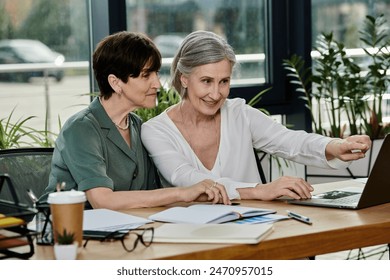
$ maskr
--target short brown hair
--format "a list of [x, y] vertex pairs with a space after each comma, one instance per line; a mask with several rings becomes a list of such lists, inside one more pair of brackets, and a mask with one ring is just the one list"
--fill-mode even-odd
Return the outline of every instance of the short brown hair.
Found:
[[124, 82], [127, 83], [129, 77], [138, 77], [143, 69], [146, 65], [149, 67], [148, 72], [159, 71], [161, 64], [161, 54], [151, 39], [142, 33], [138, 33], [125, 31], [122, 31], [108, 36], [99, 42], [93, 54], [93, 67], [95, 78], [96, 79], [100, 90], [100, 94], [106, 99], [110, 97], [114, 91], [108, 82], [108, 75], [113, 74]]

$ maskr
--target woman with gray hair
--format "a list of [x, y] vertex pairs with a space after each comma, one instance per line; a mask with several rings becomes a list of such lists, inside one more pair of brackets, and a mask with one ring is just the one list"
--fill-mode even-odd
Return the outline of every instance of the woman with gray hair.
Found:
[[139, 108], [150, 108], [155, 107], [157, 92], [161, 85], [158, 74], [161, 64], [161, 54], [151, 39], [144, 34], [125, 31], [121, 31], [103, 38], [98, 44], [92, 56], [94, 73], [100, 89], [99, 96], [93, 100], [89, 106], [69, 118], [62, 128], [55, 145], [49, 182], [44, 194], [39, 200], [44, 203], [50, 193], [57, 191], [57, 185], [60, 181], [65, 183], [65, 190], [74, 189], [85, 192], [88, 200], [86, 208], [106, 208], [116, 210], [135, 208], [160, 206], [180, 202], [206, 201], [216, 203], [231, 204], [224, 187], [211, 180], [200, 180], [193, 184], [177, 188], [163, 189], [158, 178], [155, 166], [149, 157], [140, 139], [141, 129], [141, 120], [133, 111]]
[[[161, 114], [142, 125], [142, 140], [162, 176], [163, 184], [176, 186], [192, 184], [204, 179], [210, 179], [225, 186], [230, 199], [250, 199], [271, 200], [281, 196], [287, 196], [297, 199], [311, 198], [312, 186], [301, 178], [283, 176], [270, 183], [262, 184], [258, 171], [253, 148], [297, 162], [325, 168], [339, 168], [348, 166], [350, 161], [363, 158], [371, 143], [367, 136], [352, 136], [342, 140], [305, 132], [290, 130], [251, 106], [245, 104], [245, 100], [238, 98], [228, 99], [232, 71], [236, 61], [233, 49], [223, 38], [211, 32], [197, 31], [187, 35], [173, 60], [171, 71], [172, 85], [180, 94], [182, 98], [181, 102], [169, 108]], [[351, 150], [361, 150], [357, 153], [352, 153]]]

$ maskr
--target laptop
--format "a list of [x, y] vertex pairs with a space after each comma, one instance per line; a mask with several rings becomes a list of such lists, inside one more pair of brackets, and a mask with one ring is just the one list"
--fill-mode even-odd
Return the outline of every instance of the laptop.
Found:
[[310, 199], [302, 200], [288, 200], [289, 203], [294, 204], [335, 208], [360, 209], [390, 202], [390, 179], [389, 175], [390, 167], [390, 137], [388, 134], [384, 140], [374, 165], [368, 178], [361, 179], [349, 180], [350, 185], [342, 188], [314, 195]]

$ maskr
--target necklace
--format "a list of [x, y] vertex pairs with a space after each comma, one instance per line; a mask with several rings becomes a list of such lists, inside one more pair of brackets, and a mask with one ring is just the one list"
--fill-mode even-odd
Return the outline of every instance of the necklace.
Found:
[[122, 130], [127, 130], [129, 127], [129, 123], [130, 123], [129, 119], [129, 115], [127, 115], [127, 117], [125, 121], [126, 122], [125, 126], [122, 126], [118, 124], [113, 121], [112, 121], [115, 125], [116, 127]]
[[[126, 123], [125, 126], [120, 126], [122, 125], [118, 124], [115, 122], [110, 118], [114, 125], [118, 128], [122, 130], [127, 130], [129, 127], [130, 122], [129, 115], [128, 113], [127, 116], [125, 120]], [[102, 106], [103, 106], [102, 102], [100, 97], [99, 96], [99, 101]]]

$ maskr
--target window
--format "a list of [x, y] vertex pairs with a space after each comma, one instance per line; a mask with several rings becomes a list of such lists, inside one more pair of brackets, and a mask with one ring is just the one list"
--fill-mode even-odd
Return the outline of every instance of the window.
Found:
[[[0, 39], [10, 39], [23, 38], [39, 40], [55, 52], [63, 55], [65, 59], [63, 66], [64, 76], [60, 83], [35, 77], [28, 79], [29, 83], [17, 81], [0, 81], [3, 104], [16, 104], [14, 118], [24, 115], [38, 116], [30, 121], [31, 126], [43, 129], [47, 112], [49, 129], [54, 132], [58, 131], [58, 117], [63, 122], [71, 115], [89, 103], [90, 99], [87, 93], [98, 91], [91, 74], [90, 55], [99, 40], [108, 34], [125, 29], [145, 32], [159, 44], [164, 56], [164, 67], [169, 67], [169, 61], [182, 37], [194, 30], [201, 29], [211, 30], [224, 36], [234, 47], [241, 65], [235, 73], [231, 96], [239, 96], [248, 100], [263, 89], [272, 87], [272, 91], [263, 97], [261, 106], [276, 114], [288, 114], [295, 110], [299, 111], [299, 106], [290, 106], [293, 96], [288, 94], [282, 68], [282, 59], [286, 57], [289, 51], [294, 51], [301, 48], [301, 43], [291, 47], [287, 36], [290, 32], [287, 23], [290, 12], [296, 10], [298, 20], [294, 20], [291, 28], [298, 34], [302, 34], [300, 26], [305, 26], [306, 10], [302, 8], [310, 1], [295, 1], [288, 5], [288, 0], [260, 0], [230, 1], [180, 0], [172, 1], [162, 0], [138, 1], [134, 0], [102, 1], [91, 1], [63, 0], [59, 1], [41, 0], [0, 0]], [[0, 63], [0, 73], [14, 78], [17, 72], [7, 71], [7, 65]], [[1, 110], [1, 118], [8, 116], [11, 110], [8, 105]], [[299, 35], [293, 40], [300, 40], [304, 37]], [[34, 65], [29, 65], [31, 72]]]
[[358, 31], [367, 15], [375, 16], [383, 13], [386, 19], [390, 20], [390, 0], [378, 0], [374, 1], [368, 0], [345, 0], [341, 1], [327, 0], [312, 0], [312, 23], [313, 29], [312, 36], [312, 42], [313, 46], [318, 35], [323, 32], [329, 33], [333, 31], [335, 39], [344, 43], [347, 48], [357, 48], [361, 47]]
[[40, 76], [42, 69], [32, 71], [35, 65], [20, 64], [21, 68], [29, 66], [27, 73], [35, 72], [31, 79], [23, 81], [20, 70], [12, 70], [4, 62], [5, 52], [0, 51], [0, 118], [8, 117], [15, 106], [14, 118], [31, 115], [37, 117], [29, 121], [31, 126], [43, 129], [47, 111], [49, 124], [53, 132], [58, 130], [58, 117], [63, 122], [71, 115], [90, 102], [88, 93], [96, 91], [91, 72], [90, 55], [99, 40], [108, 34], [125, 29], [144, 32], [154, 39], [163, 54], [164, 64], [163, 74], [168, 70], [170, 61], [183, 37], [194, 30], [201, 29], [213, 31], [224, 36], [235, 49], [241, 65], [235, 73], [231, 93], [232, 98], [238, 96], [248, 100], [263, 89], [272, 88], [262, 99], [260, 106], [266, 108], [273, 114], [283, 114], [289, 116], [287, 122], [297, 128], [305, 129], [310, 126], [310, 122], [303, 112], [303, 105], [291, 89], [282, 66], [282, 61], [294, 53], [303, 56], [307, 64], [311, 63], [310, 52], [315, 41], [315, 37], [322, 31], [336, 30], [337, 35], [347, 39], [349, 48], [358, 47], [356, 39], [356, 27], [363, 19], [363, 15], [382, 12], [389, 18], [389, 10], [390, 0], [373, 1], [369, 0], [362, 1], [306, 0], [300, 1], [278, 0], [213, 0], [147, 0], [88, 1], [68, 0], [0, 0], [0, 39], [31, 39], [40, 41], [56, 53], [63, 55], [65, 60], [61, 69], [65, 76], [55, 76], [47, 82]]
[[[312, 22], [313, 29], [312, 36], [312, 46], [315, 47], [318, 36], [322, 33], [328, 34], [332, 32], [334, 39], [344, 44], [350, 56], [364, 68], [367, 64], [367, 57], [362, 49], [361, 50], [363, 42], [361, 41], [359, 32], [367, 15], [374, 16], [383, 14], [385, 19], [387, 19], [389, 28], [390, 26], [390, 0], [370, 1], [355, 0], [343, 1], [333, 1], [329, 0], [325, 1], [317, 0], [312, 0], [312, 9], [313, 13]], [[316, 56], [314, 52], [312, 56]]]
[[[72, 0], [53, 1], [49, 0], [0, 0], [0, 119], [7, 118], [14, 109], [11, 122], [15, 123], [18, 119], [35, 116], [25, 124], [36, 129], [44, 130], [47, 112], [47, 124], [50, 131], [59, 132], [59, 118], [62, 123], [70, 116], [89, 103], [88, 61], [89, 57], [88, 22], [86, 1]], [[44, 79], [44, 70], [34, 63], [47, 63], [56, 65], [60, 68], [47, 70], [48, 79]], [[12, 70], [9, 65], [13, 65]]]
[[[347, 53], [361, 68], [363, 77], [368, 69], [368, 65], [373, 63], [361, 47], [367, 47], [361, 39], [360, 41], [361, 34], [358, 32], [362, 30], [363, 23], [367, 15], [375, 17], [383, 14], [384, 18], [387, 22], [387, 33], [390, 28], [390, 0], [380, 0], [376, 1], [364, 0], [346, 0], [342, 1], [326, 0], [312, 0], [312, 28], [312, 44], [313, 48], [318, 47], [317, 40], [318, 36], [322, 33], [328, 34], [332, 33], [335, 40], [344, 44]], [[386, 123], [390, 121], [390, 115], [389, 108], [390, 102], [389, 87], [383, 97], [382, 104], [382, 120]], [[327, 116], [329, 112], [323, 104], [319, 104], [320, 111], [323, 112], [322, 125], [329, 126], [328, 120]], [[317, 52], [312, 51], [314, 70], [317, 66], [316, 61]], [[342, 114], [342, 119], [347, 120], [346, 116]], [[371, 92], [366, 92], [367, 96]]]
[[[291, 28], [298, 30], [304, 24], [310, 24], [309, 20], [305, 21], [310, 13], [306, 13], [309, 1], [297, 1], [275, 0], [245, 0], [241, 1], [229, 0], [217, 0], [213, 1], [199, 0], [165, 0], [135, 1], [127, 0], [126, 5], [127, 30], [144, 32], [154, 39], [163, 54], [164, 62], [162, 73], [165, 79], [169, 72], [170, 59], [175, 53], [183, 37], [195, 30], [202, 29], [212, 31], [223, 36], [235, 49], [240, 66], [236, 70], [233, 77], [232, 84], [231, 97], [241, 97], [249, 100], [263, 89], [272, 88], [261, 100], [261, 106], [266, 107], [272, 114], [290, 113], [293, 108], [299, 108], [290, 105], [295, 96], [291, 96], [285, 84], [282, 66], [282, 59], [286, 57], [289, 51], [301, 49], [304, 44], [298, 44], [290, 47], [289, 26], [287, 22], [290, 18], [290, 13], [298, 14], [299, 21], [294, 20]], [[298, 35], [298, 41], [305, 36]]]
[[264, 7], [266, 1], [250, 0], [239, 1], [233, 0], [216, 0], [212, 1], [198, 0], [187, 1], [183, 0], [165, 0], [135, 1], [127, 0], [127, 30], [143, 32], [153, 39], [160, 50], [164, 59], [164, 66], [161, 72], [164, 81], [169, 75], [169, 69], [171, 60], [185, 36], [196, 30], [206, 30], [214, 32], [225, 38], [233, 46], [241, 66], [236, 69], [232, 84], [259, 84], [265, 82], [265, 67], [264, 58], [266, 34], [265, 27], [265, 12]]

